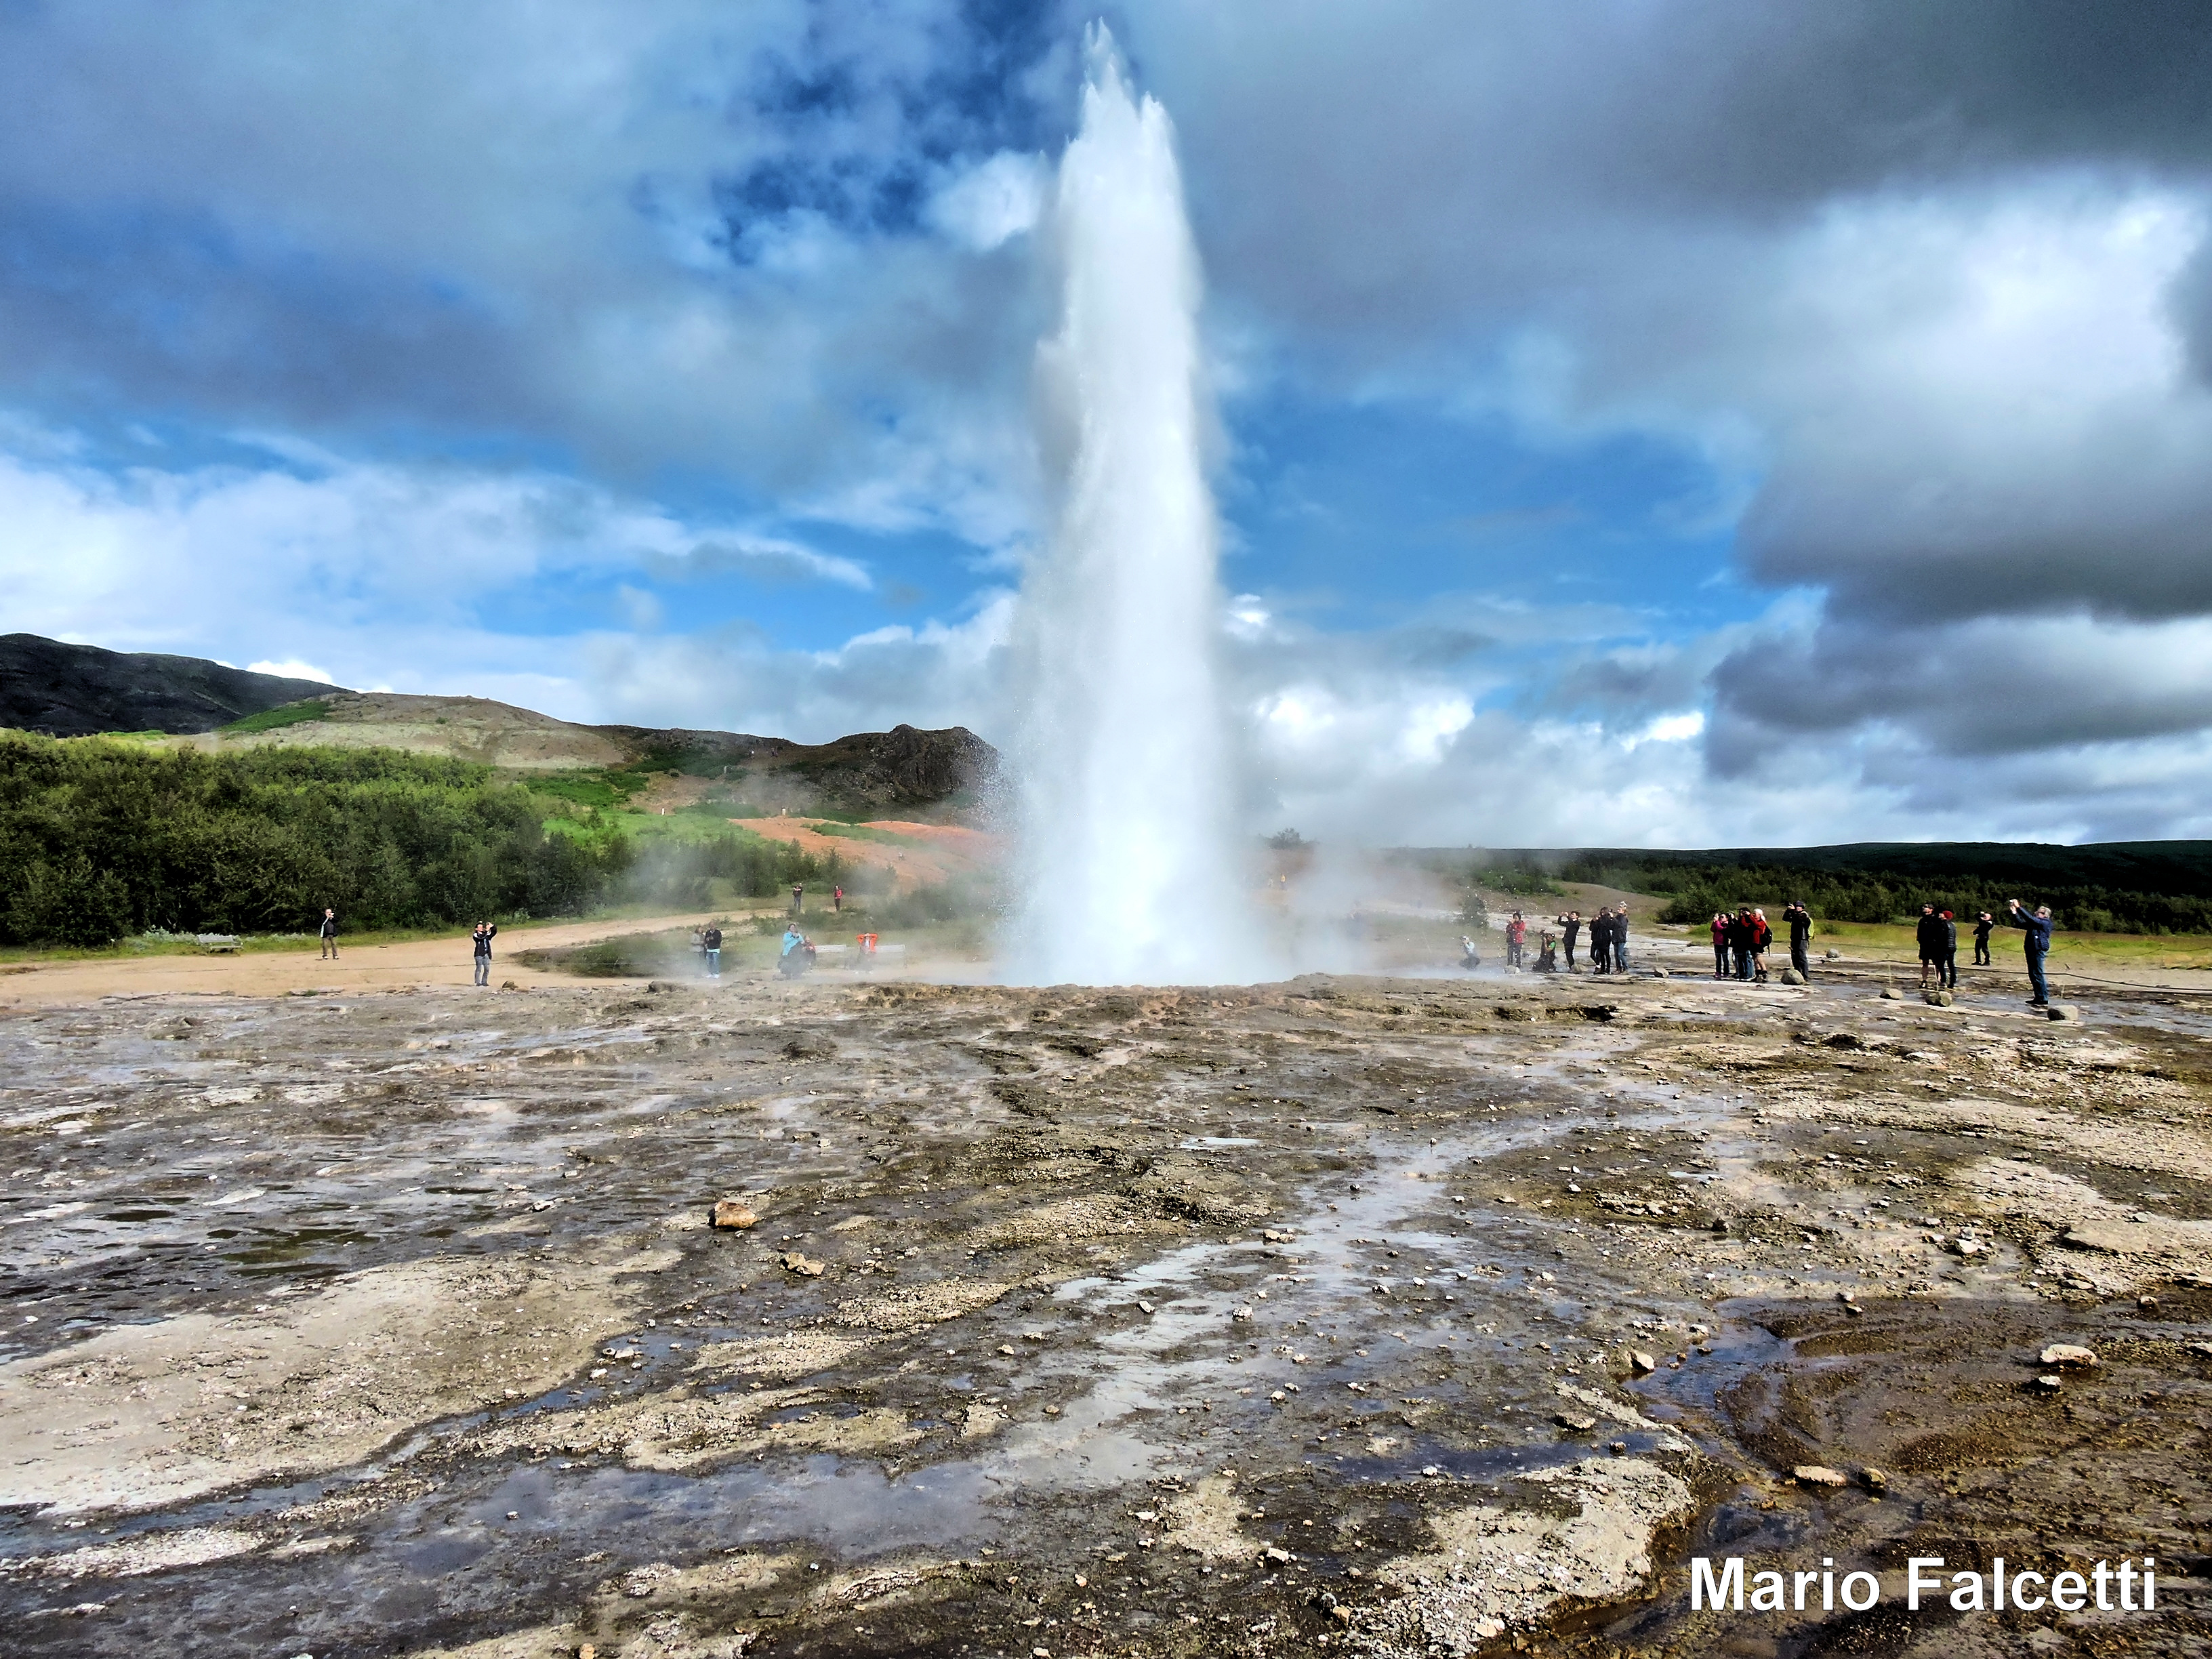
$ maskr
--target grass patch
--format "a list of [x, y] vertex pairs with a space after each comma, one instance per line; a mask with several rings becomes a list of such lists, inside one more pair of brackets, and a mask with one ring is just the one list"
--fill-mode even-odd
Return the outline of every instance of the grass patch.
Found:
[[[2212, 936], [2102, 933], [2061, 931], [2054, 933], [2050, 963], [2052, 970], [2093, 973], [2104, 967], [2145, 969], [2212, 970]], [[1913, 926], [1823, 921], [1815, 924], [1814, 950], [1835, 947], [1850, 957], [1917, 963], [1917, 935]], [[2022, 970], [2021, 930], [1999, 925], [1990, 936], [1991, 954], [1996, 966]], [[1962, 920], [1959, 927], [1960, 962], [1972, 963], [1972, 927]]]
[[518, 779], [532, 793], [599, 811], [617, 810], [644, 785], [644, 779], [615, 769], [587, 769], [576, 770], [526, 774]]
[[259, 733], [328, 718], [331, 706], [327, 699], [313, 698], [287, 704], [246, 717], [219, 729], [218, 736], [234, 737]]

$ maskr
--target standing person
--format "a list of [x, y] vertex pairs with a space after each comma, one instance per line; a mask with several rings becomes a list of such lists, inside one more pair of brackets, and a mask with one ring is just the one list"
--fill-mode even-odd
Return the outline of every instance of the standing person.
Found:
[[1766, 983], [1768, 977], [1766, 957], [1773, 939], [1772, 930], [1760, 908], [1754, 908], [1752, 911], [1753, 961], [1756, 983]]
[[497, 932], [496, 926], [487, 921], [479, 921], [472, 936], [474, 957], [474, 983], [480, 988], [488, 986], [492, 957], [492, 941]]
[[1935, 971], [1939, 988], [1941, 983], [1942, 923], [1932, 903], [1923, 903], [1916, 927], [1917, 942], [1920, 968], [1920, 988], [1924, 993], [1928, 988], [1931, 970]]
[[804, 888], [803, 884], [793, 884], [791, 889], [792, 901], [792, 908], [791, 914], [795, 917], [802, 915]]
[[1956, 923], [1952, 911], [1946, 909], [1940, 913], [1942, 957], [1939, 966], [1939, 984], [1944, 988], [1955, 989], [1957, 983], [1956, 954], [1958, 938]]
[[1742, 906], [1731, 919], [1728, 929], [1728, 943], [1734, 962], [1734, 978], [1747, 981], [1752, 979], [1755, 933], [1749, 906]]
[[1576, 950], [1583, 924], [1578, 912], [1571, 911], [1554, 919], [1562, 930], [1565, 972], [1573, 973]]
[[2039, 906], [2032, 912], [2026, 909], [2017, 899], [2008, 900], [2007, 925], [2023, 929], [2026, 936], [2023, 942], [2026, 964], [2033, 994], [2028, 1003], [2033, 1006], [2047, 1008], [2050, 1003], [2045, 972], [2045, 960], [2051, 945], [2052, 927], [2049, 906]]
[[1802, 899], [1792, 900], [1785, 910], [1784, 916], [1789, 927], [1791, 965], [1800, 975], [1809, 980], [1809, 958], [1808, 945], [1814, 923], [1808, 910]]
[[1507, 966], [1517, 969], [1523, 966], [1523, 951], [1528, 926], [1520, 911], [1516, 910], [1511, 913], [1506, 929], [1507, 946]]
[[1711, 918], [1710, 929], [1716, 964], [1714, 978], [1717, 981], [1727, 979], [1729, 974], [1729, 917], [1726, 912], [1716, 912]]
[[1981, 912], [1973, 927], [1974, 951], [1974, 965], [1980, 966], [1992, 965], [1989, 943], [1994, 925], [1990, 912]]
[[720, 975], [720, 958], [723, 939], [721, 930], [717, 927], [710, 924], [701, 937], [707, 966], [708, 976], [711, 979], [718, 979]]
[[320, 923], [319, 931], [322, 958], [336, 959], [338, 953], [337, 943], [337, 927], [333, 908], [326, 907]]
[[833, 886], [833, 914], [842, 914], [842, 903], [843, 894], [842, 884]]
[[1609, 911], [1601, 908], [1590, 918], [1589, 928], [1589, 956], [1593, 974], [1605, 974], [1610, 972], [1610, 950], [1611, 919]]
[[1626, 973], [1628, 969], [1627, 949], [1629, 932], [1629, 914], [1627, 905], [1623, 902], [1614, 908], [1614, 920], [1610, 933], [1611, 954], [1615, 973]]

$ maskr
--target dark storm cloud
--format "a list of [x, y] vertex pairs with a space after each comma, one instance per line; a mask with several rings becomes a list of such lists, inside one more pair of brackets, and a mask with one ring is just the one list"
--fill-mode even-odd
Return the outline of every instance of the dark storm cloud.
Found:
[[1785, 224], [1810, 206], [1880, 188], [1945, 189], [1994, 172], [2084, 163], [2200, 176], [2212, 163], [2212, 131], [2202, 114], [2212, 82], [2212, 35], [2197, 5], [2165, 3], [2112, 9], [2041, 0], [1960, 6], [1779, 7], [1749, 0], [1540, 8], [1406, 1], [1366, 5], [1224, 3], [1202, 10], [1138, 0], [1126, 7], [1137, 61], [1178, 115], [1210, 258], [1244, 288], [1320, 324], [1425, 333], [1469, 297], [1527, 300], [1561, 275], [1580, 273], [1577, 290], [1553, 296], [1570, 307], [1635, 281], [1616, 261], [1637, 230]]
[[1595, 715], [1613, 724], [1692, 707], [1701, 699], [1705, 682], [1717, 653], [1717, 642], [1695, 641], [1689, 647], [1670, 644], [1623, 645], [1602, 652], [1577, 653], [1569, 659], [1543, 691], [1540, 704], [1547, 711], [1572, 715]]
[[[1966, 756], [2153, 739], [2212, 720], [2195, 686], [2098, 662], [2154, 660], [2172, 649], [2160, 628], [2212, 611], [2212, 260], [2204, 230], [2212, 216], [2212, 29], [2196, 4], [1778, 7], [1742, 0], [1564, 8], [1228, 3], [1202, 12], [1140, 2], [1127, 8], [1139, 60], [1179, 114], [1211, 270], [1304, 375], [1368, 393], [1494, 403], [1544, 434], [1672, 428], [1741, 479], [1740, 558], [1755, 581], [1820, 595], [1822, 620], [1729, 655], [1714, 678], [1709, 763], [1741, 775], [1789, 743], [1833, 747], [1875, 730], [1901, 752]], [[1681, 658], [1572, 657], [1538, 703], [1615, 719], [1680, 694], [1725, 650], [1707, 646]], [[2024, 617], [2049, 623], [2061, 698], [2039, 702], [2033, 671], [1988, 642]], [[1990, 672], [1953, 679], [1929, 666], [1967, 646], [1997, 653]]]
[[1731, 776], [1753, 772], [1797, 743], [1826, 740], [1869, 726], [1899, 730], [1926, 754], [1956, 758], [1993, 757], [2198, 732], [2212, 723], [2212, 623], [2185, 620], [2153, 629], [2114, 627], [2078, 618], [1981, 621], [1948, 626], [1887, 627], [1826, 623], [1805, 635], [1780, 635], [1753, 641], [1728, 655], [1713, 672], [1714, 711], [1707, 749], [1715, 769]]

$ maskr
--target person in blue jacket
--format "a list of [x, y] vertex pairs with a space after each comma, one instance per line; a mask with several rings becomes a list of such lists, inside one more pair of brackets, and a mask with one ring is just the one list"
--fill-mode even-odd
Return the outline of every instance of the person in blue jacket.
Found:
[[2052, 928], [2051, 908], [2040, 905], [2030, 913], [2017, 899], [2008, 900], [2007, 924], [2024, 930], [2024, 952], [2027, 971], [2033, 991], [2030, 1006], [2049, 1007], [2049, 995], [2045, 973], [2045, 960], [2050, 947]]

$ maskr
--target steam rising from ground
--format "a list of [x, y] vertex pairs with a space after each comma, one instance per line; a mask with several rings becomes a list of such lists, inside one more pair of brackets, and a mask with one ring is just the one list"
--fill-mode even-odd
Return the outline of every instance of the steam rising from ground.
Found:
[[1213, 661], [1221, 605], [1216, 582], [1217, 524], [1200, 455], [1210, 418], [1196, 321], [1202, 286], [1166, 112], [1152, 99], [1133, 97], [1109, 36], [1093, 31], [1081, 129], [1063, 155], [1048, 227], [1065, 273], [1061, 331], [1039, 349], [1040, 416], [1046, 463], [1060, 492], [1051, 544], [1030, 572], [1022, 597], [1021, 902], [1006, 957], [1011, 974], [1033, 981], [1188, 983], [1252, 977], [1261, 970], [1248, 908], [1251, 872], [1237, 855], [1232, 822], [1233, 769]]

